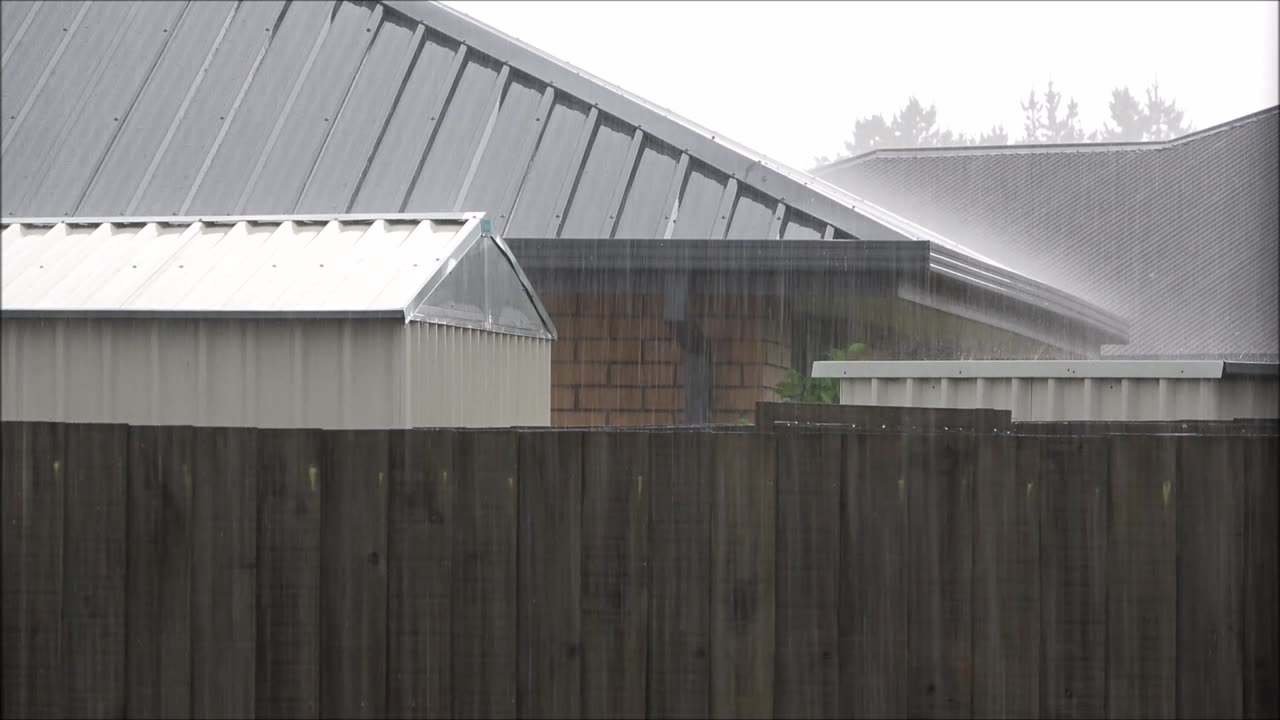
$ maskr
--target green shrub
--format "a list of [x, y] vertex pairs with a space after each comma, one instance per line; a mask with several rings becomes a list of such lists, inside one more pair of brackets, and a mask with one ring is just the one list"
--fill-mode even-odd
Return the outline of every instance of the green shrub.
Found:
[[[783, 380], [774, 389], [780, 397], [789, 402], [835, 404], [839, 401], [838, 381], [832, 378], [814, 378], [794, 370], [787, 370]], [[847, 347], [834, 349], [827, 354], [827, 360], [842, 361], [856, 360], [867, 349], [864, 343], [853, 343]]]

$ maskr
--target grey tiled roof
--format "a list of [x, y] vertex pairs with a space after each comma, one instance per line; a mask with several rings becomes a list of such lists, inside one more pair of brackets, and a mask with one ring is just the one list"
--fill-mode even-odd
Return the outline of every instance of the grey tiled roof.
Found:
[[891, 150], [870, 153], [814, 170], [820, 177], [1027, 274], [1121, 314], [1131, 322], [1131, 343], [1103, 348], [1107, 355], [1247, 358], [1280, 356], [1278, 283], [1280, 232], [1277, 221], [1278, 109], [1274, 107], [1167, 143]]

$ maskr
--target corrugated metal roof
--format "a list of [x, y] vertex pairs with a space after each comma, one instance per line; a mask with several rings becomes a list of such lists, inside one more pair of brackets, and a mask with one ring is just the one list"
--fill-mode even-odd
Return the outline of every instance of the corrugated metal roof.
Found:
[[[436, 289], [447, 286], [456, 268], [466, 268], [472, 254], [483, 256], [489, 243], [500, 248], [500, 241], [480, 235], [480, 216], [461, 214], [451, 217], [381, 220], [353, 219], [316, 222], [305, 218], [280, 220], [224, 218], [177, 223], [168, 220], [107, 222], [98, 224], [20, 221], [6, 224], [2, 234], [2, 310], [7, 315], [315, 316], [384, 316], [423, 319], [422, 306], [441, 304]], [[460, 298], [484, 308], [486, 287], [504, 281], [527, 292], [533, 315], [548, 338], [552, 332], [536, 296], [514, 264], [506, 278], [499, 278], [480, 260], [481, 282], [462, 290], [474, 296]]]
[[1096, 148], [1081, 145], [999, 148], [885, 150], [840, 162], [815, 172], [877, 202], [918, 219], [960, 241], [1023, 269], [1028, 275], [1130, 318], [1130, 344], [1103, 347], [1105, 356], [1280, 359], [1280, 217], [1275, 199], [1280, 191], [1280, 109], [1275, 107], [1168, 142], [1117, 144]]
[[[255, 0], [38, 2], [5, 0], [0, 115], [0, 215], [32, 217], [391, 213], [484, 211], [500, 236], [530, 238], [927, 240], [938, 273], [965, 267], [963, 282], [980, 285], [997, 276], [1003, 285], [1031, 288], [1053, 313], [1093, 323], [1094, 309], [964, 246], [807, 174], [786, 167], [439, 4], [424, 2]], [[1108, 318], [1107, 333], [1122, 324]]]
[[2, 214], [30, 216], [145, 216], [201, 214], [488, 211], [499, 234], [528, 237], [927, 239], [959, 253], [969, 250], [802, 173], [792, 170], [544, 54], [444, 6], [420, 2], [147, 1], [35, 2], [5, 0], [4, 73]]

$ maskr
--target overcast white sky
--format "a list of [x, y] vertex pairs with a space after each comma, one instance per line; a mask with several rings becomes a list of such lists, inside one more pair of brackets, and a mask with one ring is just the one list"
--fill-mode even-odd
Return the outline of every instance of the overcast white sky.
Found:
[[1107, 121], [1111, 88], [1127, 84], [1137, 96], [1157, 77], [1163, 94], [1177, 101], [1198, 130], [1277, 104], [1278, 31], [1280, 2], [1016, 2], [600, 1], [521, 1], [451, 1], [446, 4], [556, 57], [773, 158], [805, 170], [815, 157], [840, 152], [858, 117], [880, 112], [889, 118], [911, 94], [937, 106], [939, 126], [975, 133], [1002, 122], [1014, 140], [1022, 135], [1020, 101], [1034, 85], [1040, 93], [1050, 78], [1062, 93], [1079, 101], [1082, 126], [1087, 132]]

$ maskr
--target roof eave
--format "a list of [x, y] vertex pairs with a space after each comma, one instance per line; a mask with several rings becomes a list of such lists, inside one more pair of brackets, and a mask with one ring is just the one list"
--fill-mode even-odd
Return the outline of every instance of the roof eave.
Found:
[[[1055, 319], [1038, 335], [1055, 345], [1080, 350], [1076, 344], [1056, 335], [1059, 328], [1070, 327], [1099, 344], [1128, 342], [1128, 325], [1122, 318], [1075, 297], [1005, 269], [976, 260], [926, 241], [648, 240], [562, 239], [512, 239], [508, 241], [520, 259], [520, 265], [531, 271], [598, 271], [822, 273], [890, 272], [902, 279], [943, 277], [985, 294], [1011, 302], [1026, 314]], [[948, 312], [955, 311], [923, 286], [916, 295], [903, 294], [904, 298]], [[1026, 334], [1029, 327], [1004, 321], [992, 310], [984, 310], [977, 319]]]

